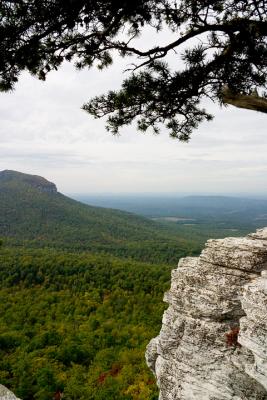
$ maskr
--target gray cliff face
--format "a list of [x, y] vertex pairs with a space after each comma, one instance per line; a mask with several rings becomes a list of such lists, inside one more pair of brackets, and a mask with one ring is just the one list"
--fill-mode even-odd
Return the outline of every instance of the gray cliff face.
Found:
[[164, 299], [169, 305], [168, 309], [164, 312], [160, 334], [149, 343], [146, 354], [147, 364], [155, 374], [160, 391], [159, 400], [267, 400], [267, 227], [243, 238], [230, 238], [208, 241], [200, 257], [181, 259], [176, 270], [172, 270], [172, 281], [170, 290], [165, 295]]
[[4, 386], [0, 384], [0, 400], [21, 400], [19, 399], [9, 390]]

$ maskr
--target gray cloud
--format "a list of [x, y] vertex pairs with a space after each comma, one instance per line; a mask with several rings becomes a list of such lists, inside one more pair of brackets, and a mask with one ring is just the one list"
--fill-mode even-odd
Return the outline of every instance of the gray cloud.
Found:
[[187, 144], [172, 140], [165, 132], [158, 136], [137, 133], [134, 126], [124, 128], [120, 137], [114, 137], [105, 131], [105, 121], [93, 119], [80, 109], [81, 105], [91, 97], [119, 87], [123, 77], [122, 71], [125, 67], [118, 59], [111, 68], [103, 72], [93, 70], [77, 72], [71, 65], [66, 64], [57, 72], [51, 72], [45, 84], [24, 73], [14, 92], [0, 95], [0, 169], [14, 169], [45, 176], [56, 183], [62, 192], [180, 192], [261, 192], [266, 191], [267, 148], [266, 115], [227, 107], [222, 109], [210, 103], [205, 104], [215, 115], [214, 121], [202, 125], [193, 135], [191, 141]]

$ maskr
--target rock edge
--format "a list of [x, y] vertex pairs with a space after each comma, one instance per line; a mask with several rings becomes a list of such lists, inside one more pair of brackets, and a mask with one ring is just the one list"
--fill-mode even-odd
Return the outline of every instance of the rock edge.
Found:
[[0, 384], [0, 400], [21, 400], [19, 399], [9, 390], [4, 386]]
[[146, 353], [146, 361], [156, 377], [160, 392], [159, 400], [267, 400], [267, 227], [243, 238], [228, 238], [208, 241], [200, 256], [181, 259], [177, 269], [173, 270], [170, 290], [165, 294], [164, 299], [169, 305], [168, 309], [164, 312], [160, 334], [149, 343]]

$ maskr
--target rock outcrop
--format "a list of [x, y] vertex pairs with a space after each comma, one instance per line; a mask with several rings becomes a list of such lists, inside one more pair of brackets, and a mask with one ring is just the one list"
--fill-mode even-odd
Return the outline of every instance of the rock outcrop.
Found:
[[0, 400], [21, 400], [19, 399], [9, 390], [4, 386], [0, 384]]
[[171, 287], [164, 299], [169, 305], [163, 316], [161, 333], [149, 343], [146, 354], [147, 364], [155, 374], [160, 391], [160, 400], [267, 400], [267, 227], [243, 238], [230, 238], [208, 241], [199, 258], [187, 258], [181, 259], [176, 270], [172, 271]]

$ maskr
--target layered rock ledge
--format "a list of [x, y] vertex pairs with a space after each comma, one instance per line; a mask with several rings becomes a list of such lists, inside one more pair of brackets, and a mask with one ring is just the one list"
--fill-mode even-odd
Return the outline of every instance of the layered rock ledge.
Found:
[[21, 400], [19, 399], [9, 390], [4, 386], [0, 384], [0, 400]]
[[171, 289], [165, 295], [164, 299], [169, 305], [168, 309], [164, 312], [160, 334], [149, 343], [146, 354], [147, 364], [155, 374], [160, 391], [159, 400], [267, 400], [267, 227], [243, 238], [230, 238], [208, 241], [199, 258], [188, 257], [180, 260], [178, 268], [172, 271]]

